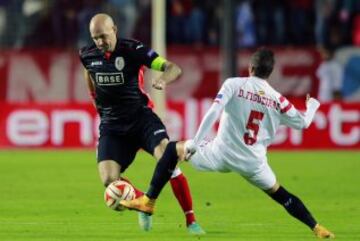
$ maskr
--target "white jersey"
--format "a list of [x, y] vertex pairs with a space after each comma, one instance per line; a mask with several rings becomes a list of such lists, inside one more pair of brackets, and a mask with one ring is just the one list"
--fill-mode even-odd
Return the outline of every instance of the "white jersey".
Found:
[[[309, 126], [319, 104], [315, 99], [309, 99], [307, 112], [303, 114], [296, 110], [292, 104], [284, 97], [270, 86], [267, 81], [256, 77], [247, 77], [243, 78], [231, 78], [226, 80], [215, 98], [215, 102], [205, 117], [193, 142], [198, 144], [203, 138], [208, 129], [207, 123], [214, 124], [210, 113], [217, 109], [224, 109], [221, 116], [218, 132], [212, 146], [214, 153], [218, 158], [223, 160], [228, 166], [245, 171], [261, 166], [261, 164], [266, 162], [266, 155], [267, 147], [274, 139], [278, 127], [282, 124], [298, 129], [301, 129]], [[205, 119], [211, 119], [209, 122]]]

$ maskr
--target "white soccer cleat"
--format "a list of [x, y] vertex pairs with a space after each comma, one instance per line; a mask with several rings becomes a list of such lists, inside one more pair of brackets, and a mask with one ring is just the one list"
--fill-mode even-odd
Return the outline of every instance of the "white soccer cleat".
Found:
[[152, 216], [143, 212], [138, 212], [138, 220], [139, 226], [142, 230], [146, 231], [150, 231], [152, 228]]
[[191, 224], [187, 226], [188, 233], [192, 235], [202, 235], [206, 234], [206, 233], [199, 224], [194, 222], [194, 223]]

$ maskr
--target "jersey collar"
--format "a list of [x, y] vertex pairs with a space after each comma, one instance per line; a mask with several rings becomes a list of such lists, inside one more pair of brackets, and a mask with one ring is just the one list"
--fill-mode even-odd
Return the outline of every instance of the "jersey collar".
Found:
[[108, 51], [104, 53], [104, 57], [107, 61], [108, 60], [112, 57], [111, 56], [113, 53], [118, 51], [119, 49], [120, 43], [120, 39], [121, 38], [117, 37], [116, 45], [113, 52]]
[[107, 51], [107, 52], [104, 53], [104, 58], [107, 60], [109, 60], [111, 57], [112, 52]]

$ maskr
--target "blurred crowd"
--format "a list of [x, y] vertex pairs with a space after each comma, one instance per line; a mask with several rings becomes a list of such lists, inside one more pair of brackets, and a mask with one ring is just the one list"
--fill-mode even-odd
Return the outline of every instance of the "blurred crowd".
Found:
[[[151, 0], [0, 0], [0, 46], [4, 48], [44, 47], [56, 47], [77, 48], [91, 41], [88, 32], [88, 22], [93, 15], [99, 12], [106, 12], [113, 16], [119, 28], [119, 36], [127, 38], [136, 38], [147, 43], [150, 41], [151, 7]], [[360, 1], [356, 0], [235, 0], [234, 16], [236, 42], [238, 47], [251, 47], [261, 45], [308, 45], [327, 46], [360, 45]], [[220, 41], [223, 13], [223, 1], [205, 0], [167, 0], [166, 21], [167, 42], [178, 44], [218, 45]]]

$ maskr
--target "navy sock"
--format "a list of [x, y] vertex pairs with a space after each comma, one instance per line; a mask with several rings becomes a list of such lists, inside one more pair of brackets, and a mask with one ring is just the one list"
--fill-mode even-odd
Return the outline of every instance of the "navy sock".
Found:
[[313, 229], [317, 223], [311, 214], [300, 199], [294, 195], [290, 193], [285, 189], [284, 189], [281, 185], [275, 193], [269, 194], [271, 198], [278, 202], [280, 204], [286, 209], [288, 213], [302, 222], [308, 226], [309, 228]]
[[165, 150], [163, 155], [158, 162], [155, 169], [147, 195], [149, 198], [156, 199], [159, 195], [161, 191], [170, 178], [177, 164], [178, 157], [176, 149], [176, 142], [169, 142]]

